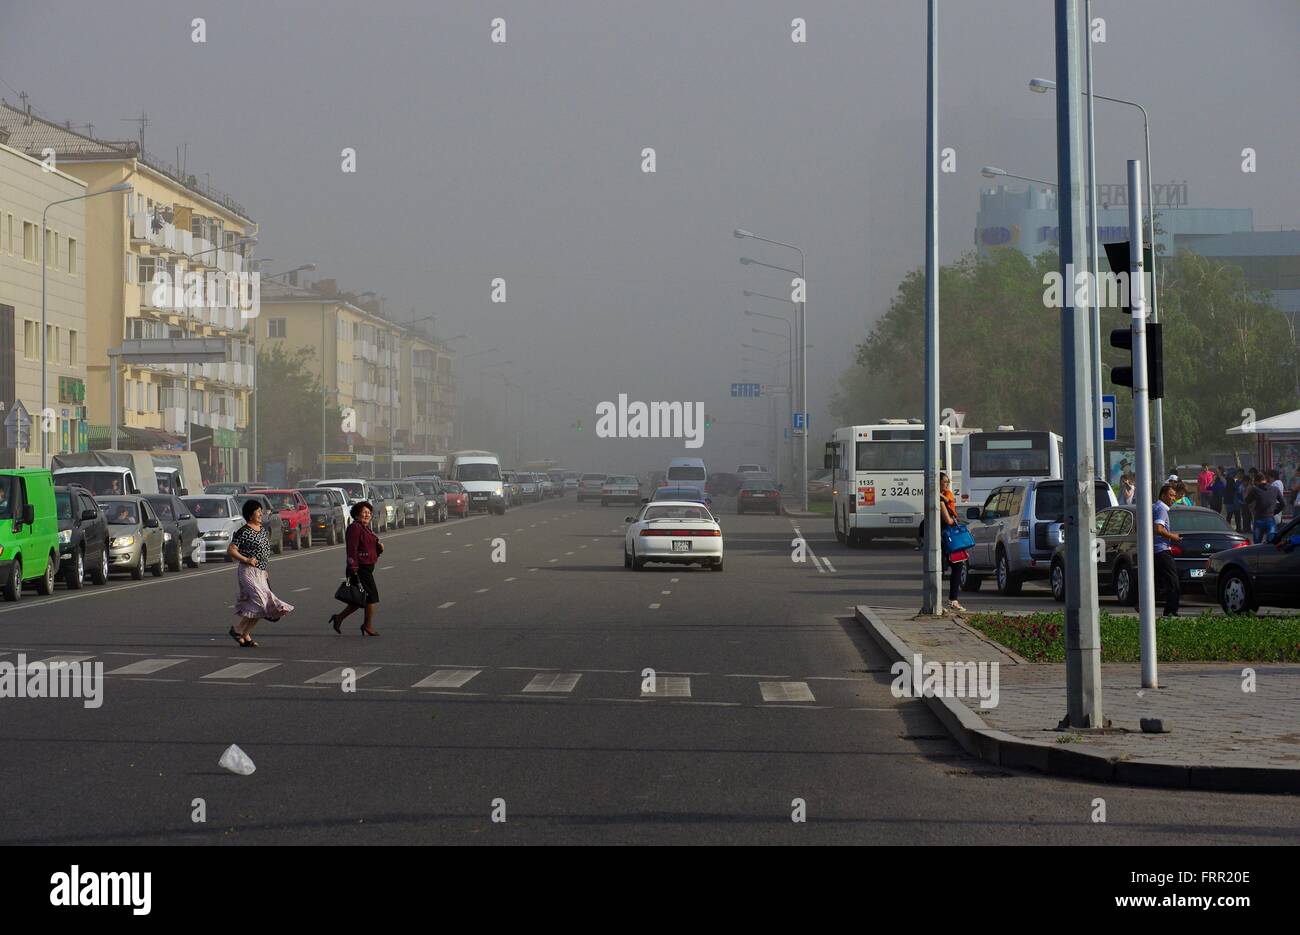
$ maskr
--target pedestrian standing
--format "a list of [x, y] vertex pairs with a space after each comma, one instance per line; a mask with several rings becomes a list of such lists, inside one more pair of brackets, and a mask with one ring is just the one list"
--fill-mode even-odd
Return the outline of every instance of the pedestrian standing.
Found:
[[[949, 608], [955, 612], [964, 613], [966, 609], [959, 603], [958, 594], [969, 553], [962, 548], [949, 553], [947, 557], [950, 567]], [[940, 473], [940, 511], [942, 521], [945, 527], [954, 527], [959, 524], [956, 508], [955, 495], [951, 487], [950, 479], [946, 473]]]
[[1136, 491], [1136, 487], [1133, 476], [1127, 472], [1121, 475], [1120, 486], [1120, 500], [1121, 504], [1130, 505], [1135, 502]]
[[259, 644], [252, 639], [251, 632], [261, 618], [275, 622], [294, 610], [293, 606], [277, 598], [269, 588], [268, 566], [270, 553], [269, 535], [263, 524], [262, 507], [256, 500], [250, 499], [244, 503], [242, 513], [245, 523], [232, 537], [228, 550], [229, 557], [239, 563], [237, 574], [239, 593], [235, 606], [239, 619], [228, 633], [243, 648], [256, 648]]
[[1257, 483], [1253, 491], [1254, 495], [1252, 506], [1254, 518], [1252, 527], [1253, 540], [1256, 544], [1269, 541], [1277, 528], [1276, 514], [1280, 513], [1282, 508], [1282, 494], [1267, 474], [1262, 473], [1257, 476]]
[[[364, 636], [378, 636], [372, 625], [379, 594], [373, 573], [375, 565], [384, 548], [370, 526], [373, 510], [369, 502], [363, 501], [353, 505], [351, 511], [352, 521], [345, 532], [347, 571], [349, 580], [358, 583], [365, 593], [364, 618], [360, 631]], [[361, 607], [350, 603], [345, 610], [332, 616], [330, 621], [336, 633], [341, 633], [341, 622]]]
[[1200, 504], [1203, 507], [1209, 508], [1211, 499], [1211, 490], [1215, 477], [1214, 471], [1209, 467], [1208, 463], [1203, 463], [1201, 471], [1197, 476], [1198, 489]]
[[1222, 515], [1226, 482], [1224, 475], [1224, 470], [1221, 466], [1215, 468], [1213, 480], [1210, 487], [1210, 497], [1209, 508]]
[[1242, 522], [1242, 499], [1243, 495], [1241, 471], [1239, 468], [1229, 469], [1225, 482], [1224, 502], [1226, 517], [1237, 533], [1241, 533], [1244, 528]]
[[1178, 615], [1180, 599], [1180, 585], [1177, 567], [1171, 551], [1171, 546], [1180, 542], [1180, 536], [1171, 530], [1170, 507], [1176, 502], [1177, 490], [1173, 484], [1167, 483], [1162, 486], [1157, 500], [1153, 505], [1153, 560], [1155, 584], [1158, 591], [1163, 583], [1164, 591], [1164, 617], [1174, 617]]

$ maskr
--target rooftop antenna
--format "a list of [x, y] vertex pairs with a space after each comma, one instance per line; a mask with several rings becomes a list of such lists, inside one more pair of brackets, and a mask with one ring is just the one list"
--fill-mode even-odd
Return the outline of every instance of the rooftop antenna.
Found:
[[144, 150], [144, 131], [149, 122], [149, 119], [146, 112], [142, 111], [140, 117], [124, 118], [119, 118], [123, 121], [128, 122], [135, 122], [139, 124], [139, 144], [142, 154]]
[[31, 125], [32, 121], [31, 116], [31, 108], [29, 100], [29, 95], [25, 90], [19, 93], [20, 100], [22, 105], [22, 109], [25, 114], [25, 125]]

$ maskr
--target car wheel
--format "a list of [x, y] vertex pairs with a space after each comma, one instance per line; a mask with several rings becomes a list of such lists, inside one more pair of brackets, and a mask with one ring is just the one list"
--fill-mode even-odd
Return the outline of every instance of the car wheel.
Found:
[[1118, 600], [1121, 605], [1133, 607], [1138, 605], [1138, 594], [1136, 576], [1128, 564], [1121, 564], [1114, 573], [1115, 593]]
[[52, 554], [47, 558], [47, 565], [44, 574], [36, 583], [36, 589], [39, 594], [47, 596], [53, 594], [57, 561], [57, 557]]
[[999, 550], [995, 565], [995, 577], [999, 594], [1006, 596], [1014, 596], [1020, 593], [1022, 581], [1019, 576], [1011, 571], [1005, 552]]
[[718, 558], [711, 564], [711, 570], [715, 572], [722, 572], [724, 569], [724, 558]]
[[22, 597], [22, 563], [20, 557], [14, 559], [10, 566], [10, 574], [3, 586], [3, 596], [6, 601], [15, 602], [20, 601]]
[[130, 573], [133, 580], [140, 580], [144, 577], [145, 567], [145, 560], [146, 558], [143, 546], [138, 554], [136, 566], [132, 569]]
[[166, 563], [168, 570], [174, 572], [180, 572], [182, 567], [181, 546], [180, 541], [174, 541], [173, 545], [172, 554], [168, 559]]
[[332, 523], [326, 534], [326, 544], [331, 546], [335, 544], [335, 530]]
[[198, 567], [199, 561], [196, 549], [201, 547], [201, 540], [197, 539], [192, 541], [189, 549], [184, 559], [184, 565], [192, 569]]
[[633, 548], [631, 559], [631, 568], [635, 571], [641, 571], [645, 564], [644, 559], [637, 557]]
[[1056, 602], [1061, 603], [1065, 601], [1065, 574], [1063, 565], [1059, 562], [1055, 562], [1051, 565], [1050, 574], [1050, 584], [1052, 596]]
[[65, 577], [66, 586], [71, 590], [81, 589], [84, 585], [85, 572], [84, 551], [80, 549], [74, 549], [70, 564]]
[[312, 526], [310, 524], [302, 528], [299, 535], [302, 540], [301, 547], [304, 549], [311, 549], [313, 542]]
[[1259, 604], [1254, 600], [1250, 582], [1248, 577], [1241, 569], [1233, 568], [1224, 572], [1221, 576], [1219, 586], [1219, 601], [1224, 612], [1228, 614], [1241, 614], [1256, 610]]
[[625, 546], [623, 559], [624, 561], [624, 568], [632, 568], [632, 561], [631, 556], [628, 551], [626, 545]]
[[91, 571], [91, 579], [97, 585], [102, 585], [107, 582], [109, 575], [108, 548], [106, 542], [104, 546], [101, 550], [101, 556], [98, 568]]
[[841, 528], [840, 523], [840, 515], [838, 511], [833, 511], [834, 530], [836, 539], [840, 544], [846, 544], [847, 537], [845, 533]]
[[302, 536], [300, 528], [299, 530], [295, 531], [290, 541], [291, 548], [296, 551], [301, 549], [301, 540]]
[[167, 564], [165, 557], [165, 550], [159, 550], [158, 559], [151, 570], [151, 574], [157, 578], [163, 576], [166, 570]]

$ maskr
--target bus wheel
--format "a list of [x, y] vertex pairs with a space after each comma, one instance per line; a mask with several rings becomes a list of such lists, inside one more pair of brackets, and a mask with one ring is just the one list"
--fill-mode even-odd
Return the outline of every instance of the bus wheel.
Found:
[[840, 522], [840, 515], [837, 510], [834, 514], [834, 525], [835, 535], [838, 542], [845, 545], [847, 538], [845, 532], [841, 529]]

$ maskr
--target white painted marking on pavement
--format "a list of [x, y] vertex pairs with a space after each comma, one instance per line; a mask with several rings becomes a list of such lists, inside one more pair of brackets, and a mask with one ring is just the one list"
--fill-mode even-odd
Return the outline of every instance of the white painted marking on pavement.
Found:
[[806, 682], [796, 681], [768, 682], [760, 682], [761, 697], [765, 703], [797, 702], [812, 702], [816, 700]]
[[201, 677], [205, 679], [246, 679], [279, 666], [279, 663], [247, 662], [233, 665]]
[[540, 692], [566, 693], [572, 691], [581, 677], [581, 673], [538, 673], [523, 690], [527, 693]]
[[438, 609], [444, 609], [448, 608], [452, 606], [457, 602], [454, 601], [447, 601], [442, 604], [438, 605]]
[[298, 593], [306, 591], [311, 589], [309, 585], [308, 587], [304, 587], [295, 589], [293, 589], [292, 593]]
[[645, 692], [643, 683], [642, 697], [691, 698], [690, 678], [684, 677], [658, 676], [655, 680], [655, 692]]
[[413, 685], [412, 688], [451, 689], [460, 688], [482, 672], [481, 670], [473, 669], [440, 669]]
[[489, 589], [487, 588], [476, 589], [475, 593], [486, 593]]
[[186, 661], [182, 659], [148, 659], [132, 663], [107, 672], [108, 675], [150, 675]]
[[355, 674], [355, 679], [360, 679], [378, 670], [378, 666], [352, 666], [333, 669], [307, 680], [304, 684], [310, 685], [317, 684], [342, 684], [344, 670], [350, 668]]
[[649, 609], [659, 609], [661, 605], [658, 603], [653, 603], [649, 604]]

